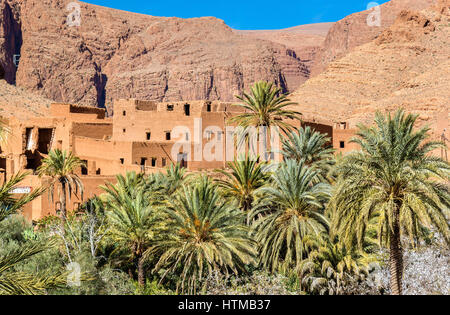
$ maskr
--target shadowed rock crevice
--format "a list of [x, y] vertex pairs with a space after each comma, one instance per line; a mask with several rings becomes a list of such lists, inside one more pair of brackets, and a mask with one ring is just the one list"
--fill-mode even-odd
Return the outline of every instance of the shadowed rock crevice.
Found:
[[15, 84], [17, 68], [14, 62], [14, 55], [20, 55], [22, 44], [22, 32], [19, 15], [19, 11], [17, 6], [12, 6], [8, 1], [0, 1], [0, 61], [2, 64], [4, 74], [3, 77], [9, 84]]

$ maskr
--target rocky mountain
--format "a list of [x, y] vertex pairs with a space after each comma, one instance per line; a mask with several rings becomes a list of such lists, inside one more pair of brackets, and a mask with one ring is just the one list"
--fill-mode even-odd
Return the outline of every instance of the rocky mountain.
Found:
[[[293, 91], [309, 77], [309, 68], [292, 50], [281, 44], [238, 34], [217, 18], [202, 18], [188, 19], [157, 17], [131, 13], [78, 2], [74, 7], [67, 6], [74, 1], [52, 0], [0, 0], [0, 66], [3, 70], [7, 81], [51, 99], [58, 101], [111, 108], [113, 99], [130, 97], [163, 101], [195, 99], [212, 99], [229, 101], [234, 99], [234, 95], [246, 89], [257, 80], [268, 80], [276, 82], [286, 92]], [[18, 69], [12, 63], [12, 55], [19, 51], [21, 55]]]
[[364, 11], [353, 14], [333, 24], [328, 33], [320, 50], [317, 52], [311, 72], [313, 76], [322, 73], [331, 61], [338, 59], [359, 46], [370, 42], [379, 36], [384, 30], [392, 25], [402, 10], [421, 10], [430, 7], [438, 1], [436, 0], [392, 0], [377, 7]]
[[439, 5], [421, 11], [403, 10], [390, 28], [385, 29], [377, 38], [366, 44], [359, 46], [345, 56], [330, 63], [326, 71], [308, 81], [292, 94], [291, 98], [299, 103], [300, 110], [308, 120], [327, 120], [335, 123], [348, 121], [353, 129], [358, 122], [370, 123], [376, 110], [389, 111], [401, 108], [421, 115], [421, 125], [429, 124], [433, 131], [436, 139], [447, 129], [447, 138], [450, 138], [449, 112], [450, 90], [450, 0], [439, 1]]
[[44, 116], [49, 113], [49, 107], [52, 101], [41, 96], [35, 95], [24, 89], [9, 84], [4, 80], [0, 80], [0, 117], [5, 118], [14, 117], [24, 119], [31, 117], [37, 117]]
[[327, 35], [334, 23], [318, 23], [316, 24], [302, 25], [280, 30], [235, 30], [236, 33], [253, 38], [257, 38], [270, 41], [276, 43], [281, 44], [294, 51], [297, 57], [309, 67], [307, 68], [312, 68], [316, 53], [320, 50], [323, 45]]

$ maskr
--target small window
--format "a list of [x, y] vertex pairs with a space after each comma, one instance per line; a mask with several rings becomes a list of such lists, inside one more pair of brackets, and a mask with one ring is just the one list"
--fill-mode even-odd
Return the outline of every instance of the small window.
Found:
[[167, 105], [167, 111], [174, 111], [174, 105]]
[[123, 116], [126, 116], [126, 111], [123, 111]]
[[140, 165], [142, 166], [146, 166], [147, 158], [141, 158], [141, 162]]
[[166, 132], [166, 140], [169, 141], [171, 140], [171, 133], [170, 132]]
[[124, 127], [123, 132], [124, 133], [126, 133], [126, 129]]
[[99, 168], [98, 170], [97, 168], [96, 175], [101, 175], [101, 169]]
[[345, 142], [344, 141], [340, 141], [340, 147], [341, 149], [345, 148]]
[[152, 158], [152, 167], [156, 167], [157, 162], [157, 158]]
[[84, 165], [81, 168], [81, 174], [84, 175], [88, 175], [88, 170], [87, 166], [88, 162], [87, 160], [84, 160], [82, 161]]
[[124, 158], [120, 158], [120, 163], [123, 165], [125, 161]]
[[189, 104], [185, 104], [184, 107], [185, 114], [186, 116], [190, 116], [190, 106]]
[[211, 104], [207, 104], [207, 112], [211, 112], [212, 110], [212, 105]]
[[147, 141], [151, 140], [151, 132], [148, 132], [147, 131], [146, 136]]
[[167, 162], [166, 158], [162, 158], [162, 167], [166, 167], [167, 163]]

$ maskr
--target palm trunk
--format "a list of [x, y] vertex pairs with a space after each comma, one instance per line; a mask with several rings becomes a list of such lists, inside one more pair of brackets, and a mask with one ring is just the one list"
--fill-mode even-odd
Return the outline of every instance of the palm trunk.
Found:
[[65, 229], [66, 217], [67, 213], [66, 206], [66, 184], [65, 182], [61, 182], [61, 187], [62, 191], [61, 198], [61, 222], [63, 233]]
[[390, 270], [390, 286], [392, 295], [402, 295], [402, 288], [403, 266], [403, 251], [401, 243], [400, 235], [399, 212], [394, 215], [394, 223], [393, 230], [390, 236], [390, 258], [389, 262]]
[[144, 264], [144, 260], [141, 256], [138, 261], [138, 282], [140, 287], [143, 288], [145, 285], [145, 275]]

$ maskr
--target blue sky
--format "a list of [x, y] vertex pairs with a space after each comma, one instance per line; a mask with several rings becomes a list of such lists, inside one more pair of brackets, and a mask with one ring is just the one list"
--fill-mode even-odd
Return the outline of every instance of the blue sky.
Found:
[[[169, 1], [157, 0], [86, 0], [84, 2], [140, 13], [157, 16], [178, 17], [184, 18], [208, 16], [214, 16], [223, 20], [231, 27], [237, 29], [280, 29], [298, 25], [325, 22], [333, 22], [339, 20], [352, 13], [365, 10], [372, 0], [282, 0], [229, 0], [225, 1], [217, 0], [175, 0]], [[382, 4], [388, 0], [378, 0], [377, 3]]]

